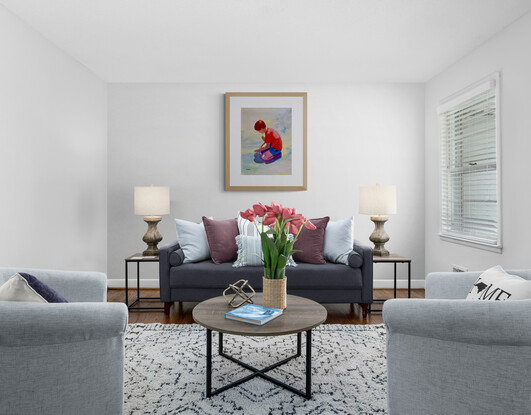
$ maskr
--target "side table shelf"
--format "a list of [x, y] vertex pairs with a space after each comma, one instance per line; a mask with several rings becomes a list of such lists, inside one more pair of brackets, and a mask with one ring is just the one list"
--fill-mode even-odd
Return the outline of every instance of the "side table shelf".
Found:
[[[404, 257], [397, 254], [391, 254], [388, 256], [373, 256], [373, 264], [382, 263], [393, 263], [394, 267], [394, 298], [397, 298], [397, 263], [406, 263], [408, 266], [408, 298], [411, 298], [411, 258]], [[388, 299], [373, 299], [373, 302], [384, 302]], [[369, 312], [381, 312], [383, 309], [377, 310], [371, 310], [371, 305], [369, 305]]]
[[[138, 307], [133, 307], [138, 303], [139, 305], [141, 300], [156, 300], [160, 301], [160, 297], [140, 297], [140, 263], [159, 262], [159, 256], [143, 256], [140, 252], [125, 259], [125, 303], [129, 310], [164, 310], [164, 307], [146, 307], [142, 306]], [[129, 283], [128, 276], [129, 263], [136, 263], [137, 265], [136, 269], [137, 279], [137, 298], [129, 305], [128, 281]]]

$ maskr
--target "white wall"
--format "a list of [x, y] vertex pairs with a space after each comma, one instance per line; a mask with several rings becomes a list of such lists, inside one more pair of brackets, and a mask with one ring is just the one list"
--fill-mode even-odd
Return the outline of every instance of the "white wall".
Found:
[[[358, 214], [358, 189], [360, 185], [383, 184], [397, 184], [398, 214], [392, 216], [385, 226], [391, 238], [387, 245], [390, 250], [413, 258], [413, 280], [424, 278], [424, 87], [417, 84], [291, 84], [287, 85], [251, 84], [110, 84], [109, 89], [109, 203], [108, 274], [114, 285], [123, 281], [123, 258], [143, 250], [145, 246], [141, 239], [147, 228], [141, 217], [133, 215], [133, 189], [135, 185], [166, 185], [171, 187], [171, 214], [164, 217], [158, 227], [164, 238], [161, 244], [176, 240], [173, 217], [199, 222], [203, 214], [219, 219], [230, 218], [258, 201], [268, 203], [272, 201], [296, 208], [309, 218], [329, 215], [333, 220], [355, 215], [355, 237], [367, 243], [374, 226], [368, 216]], [[292, 192], [224, 191], [224, 93], [231, 91], [308, 91], [308, 191]], [[392, 265], [376, 265], [376, 279], [390, 279], [392, 271]], [[142, 271], [146, 278], [155, 278], [158, 274], [155, 267], [146, 266]], [[131, 276], [136, 274], [131, 266]]]
[[[529, 232], [531, 228], [531, 164], [529, 160], [531, 153], [531, 121], [529, 99], [531, 95], [531, 50], [529, 46], [531, 42], [531, 14], [527, 14], [460, 61], [456, 63], [426, 84], [426, 189], [426, 272], [451, 270], [451, 264], [463, 265], [471, 270], [480, 270], [499, 264], [506, 268], [531, 268]], [[439, 240], [439, 158], [437, 115], [436, 110], [440, 100], [496, 71], [501, 71], [501, 165], [503, 250], [501, 254]]]
[[106, 85], [79, 63], [61, 51], [0, 5], [0, 181], [1, 185], [0, 222], [0, 266], [13, 266], [106, 271], [107, 255], [107, 219], [106, 215], [107, 193], [106, 123], [107, 113]]

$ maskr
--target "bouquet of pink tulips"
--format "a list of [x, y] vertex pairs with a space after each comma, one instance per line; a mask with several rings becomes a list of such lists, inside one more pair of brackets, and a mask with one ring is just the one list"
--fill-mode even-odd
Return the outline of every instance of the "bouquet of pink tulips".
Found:
[[[286, 208], [273, 202], [270, 206], [259, 203], [244, 212], [240, 212], [241, 217], [255, 223], [261, 238], [265, 277], [269, 279], [281, 279], [285, 278], [285, 268], [289, 258], [292, 254], [299, 251], [293, 250], [293, 246], [298, 237], [303, 226], [310, 230], [316, 229], [314, 225], [301, 214], [296, 212], [296, 208]], [[257, 217], [261, 218], [261, 230], [257, 225], [255, 220]], [[293, 239], [288, 237], [290, 233], [294, 235]], [[266, 225], [269, 229], [265, 230]]]

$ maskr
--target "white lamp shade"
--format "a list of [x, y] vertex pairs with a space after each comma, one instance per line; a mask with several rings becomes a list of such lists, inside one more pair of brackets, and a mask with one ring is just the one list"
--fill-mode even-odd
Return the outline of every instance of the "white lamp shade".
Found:
[[170, 196], [169, 187], [161, 186], [150, 186], [146, 187], [134, 187], [134, 211], [135, 215], [154, 216], [165, 215], [170, 213]]
[[360, 186], [359, 199], [359, 214], [378, 215], [396, 214], [397, 209], [396, 202], [396, 186], [381, 186], [378, 184], [375, 186]]

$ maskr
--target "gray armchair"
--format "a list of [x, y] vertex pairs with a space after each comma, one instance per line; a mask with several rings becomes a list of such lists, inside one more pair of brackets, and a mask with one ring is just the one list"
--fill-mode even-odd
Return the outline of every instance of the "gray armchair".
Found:
[[[387, 331], [388, 405], [390, 415], [495, 414], [531, 414], [531, 300], [509, 301], [470, 301], [464, 300], [481, 271], [460, 273], [430, 273], [426, 279], [426, 299], [412, 300], [400, 299], [387, 301], [384, 305], [383, 316]], [[531, 279], [531, 270], [512, 270], [508, 273]]]
[[11, 268], [0, 268], [0, 285], [17, 272], [25, 272], [31, 274], [60, 293], [69, 303], [48, 304], [23, 302], [0, 302], [0, 413], [12, 414], [123, 414], [124, 335], [127, 325], [127, 308], [122, 303], [106, 303], [107, 281], [104, 273], [80, 272]]

